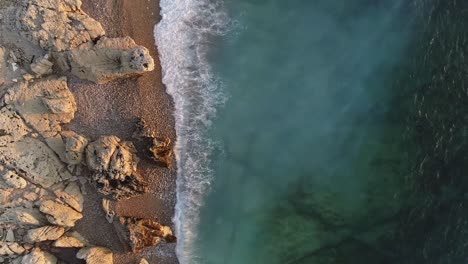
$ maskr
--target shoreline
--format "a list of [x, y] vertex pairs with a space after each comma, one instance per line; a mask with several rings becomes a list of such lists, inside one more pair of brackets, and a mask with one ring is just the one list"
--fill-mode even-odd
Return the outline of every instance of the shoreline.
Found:
[[[122, 79], [103, 85], [97, 85], [87, 82], [78, 81], [70, 86], [75, 95], [79, 109], [75, 118], [70, 125], [71, 128], [92, 138], [108, 134], [114, 134], [126, 140], [131, 140], [136, 127], [137, 118], [143, 118], [150, 129], [154, 130], [160, 136], [167, 136], [175, 143], [175, 129], [173, 113], [174, 109], [172, 98], [165, 92], [165, 88], [162, 83], [161, 68], [152, 29], [160, 20], [158, 0], [124, 0], [119, 4], [112, 6], [112, 1], [101, 1], [83, 0], [83, 10], [100, 22], [110, 37], [123, 36], [130, 36], [138, 44], [146, 47], [155, 61], [155, 70], [133, 79]], [[174, 214], [176, 199], [176, 172], [175, 168], [169, 170], [165, 168], [158, 166], [151, 160], [142, 159], [139, 164], [139, 170], [150, 186], [148, 192], [140, 196], [118, 202], [115, 207], [117, 215], [133, 217], [155, 217], [164, 224], [173, 227], [172, 218]], [[154, 248], [149, 248], [136, 255], [132, 253], [120, 254], [115, 254], [115, 263], [134, 263], [140, 257], [144, 257], [151, 263], [178, 263], [175, 253], [175, 244], [162, 244]], [[84, 230], [94, 224], [91, 220], [88, 224], [83, 223]], [[89, 205], [90, 209], [100, 206], [99, 202]], [[100, 238], [108, 232], [93, 235]], [[115, 240], [117, 236], [113, 236], [110, 241]], [[142, 147], [135, 144], [138, 150]]]

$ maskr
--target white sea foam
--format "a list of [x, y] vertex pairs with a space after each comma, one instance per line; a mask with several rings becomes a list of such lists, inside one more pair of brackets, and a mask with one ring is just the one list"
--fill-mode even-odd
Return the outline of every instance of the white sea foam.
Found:
[[197, 238], [196, 228], [199, 221], [199, 211], [206, 193], [212, 180], [212, 172], [209, 166], [209, 157], [213, 150], [213, 143], [204, 134], [210, 126], [217, 109], [225, 99], [222, 90], [221, 83], [214, 75], [207, 58], [209, 51], [213, 44], [213, 39], [226, 33], [230, 23], [227, 15], [223, 10], [221, 0], [160, 0], [162, 20], [155, 28], [155, 36], [160, 56], [164, 83], [168, 93], [174, 98], [177, 139], [175, 150], [178, 168], [176, 212], [174, 218], [178, 240], [177, 255], [181, 264], [197, 263], [197, 257], [194, 249]]

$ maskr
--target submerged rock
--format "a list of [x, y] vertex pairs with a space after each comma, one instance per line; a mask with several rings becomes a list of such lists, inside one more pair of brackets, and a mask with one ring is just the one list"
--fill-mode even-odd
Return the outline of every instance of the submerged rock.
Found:
[[147, 219], [130, 218], [120, 217], [120, 224], [124, 225], [128, 232], [126, 235], [133, 252], [138, 252], [147, 247], [155, 246], [161, 242], [161, 239], [163, 239], [167, 242], [171, 243], [176, 241], [176, 237], [174, 236], [170, 227], [162, 225], [155, 220]]
[[81, 249], [78, 253], [77, 252], [76, 258], [86, 260], [86, 264], [113, 264], [113, 254], [109, 249], [101, 247], [89, 247]]
[[105, 83], [116, 79], [129, 77], [142, 74], [143, 72], [153, 71], [155, 66], [154, 61], [145, 47], [137, 45], [131, 37], [117, 38], [109, 38], [103, 37], [95, 44], [91, 42], [84, 43], [78, 47], [67, 52], [59, 53], [55, 54], [60, 67], [64, 70], [69, 70], [75, 75], [82, 79], [89, 80], [96, 83]]
[[99, 190], [102, 193], [116, 199], [127, 198], [146, 191], [146, 184], [140, 175], [137, 171], [138, 158], [134, 146], [129, 142], [122, 141], [118, 138], [114, 136], [105, 136], [89, 144], [86, 150], [86, 159], [88, 167], [94, 172], [93, 179]]

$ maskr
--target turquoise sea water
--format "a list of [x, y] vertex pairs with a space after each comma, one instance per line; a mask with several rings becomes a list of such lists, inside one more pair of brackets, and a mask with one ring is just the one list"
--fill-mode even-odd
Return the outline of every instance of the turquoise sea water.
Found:
[[165, 83], [176, 104], [178, 176], [178, 203], [174, 220], [179, 238], [178, 253], [180, 263], [224, 264], [277, 263], [338, 263], [468, 263], [466, 247], [468, 243], [465, 176], [467, 123], [468, 118], [465, 57], [467, 37], [466, 30], [468, 3], [454, 0], [356, 0], [352, 1], [308, 0], [287, 1], [279, 0], [161, 0], [163, 19], [155, 32], [160, 51]]

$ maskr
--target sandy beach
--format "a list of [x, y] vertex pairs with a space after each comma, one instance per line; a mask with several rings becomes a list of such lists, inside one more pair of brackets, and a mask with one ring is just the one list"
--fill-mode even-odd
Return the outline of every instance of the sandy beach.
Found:
[[[79, 109], [69, 128], [92, 138], [112, 134], [126, 140], [133, 141], [139, 150], [144, 147], [132, 138], [136, 125], [137, 120], [141, 118], [145, 120], [148, 126], [156, 132], [158, 136], [169, 137], [174, 142], [175, 136], [172, 99], [166, 93], [161, 78], [161, 70], [153, 34], [154, 25], [160, 20], [158, 0], [105, 0], [99, 1], [83, 0], [83, 10], [102, 24], [109, 37], [131, 36], [139, 45], [147, 47], [155, 61], [156, 67], [154, 71], [134, 79], [124, 79], [102, 85], [98, 85], [71, 77], [70, 82], [70, 88], [74, 93]], [[116, 206], [117, 215], [123, 216], [149, 218], [157, 218], [160, 222], [172, 227], [172, 220], [176, 198], [175, 188], [176, 174], [175, 169], [169, 169], [159, 166], [147, 157], [140, 155], [141, 160], [138, 168], [150, 186], [149, 192], [141, 196], [119, 202]], [[97, 193], [90, 187], [86, 202], [85, 212], [86, 218], [78, 224], [80, 231], [95, 243], [121, 253], [116, 254], [115, 264], [135, 263], [140, 257], [144, 257], [151, 263], [178, 263], [175, 254], [175, 244], [166, 244], [153, 248], [146, 249], [137, 256], [124, 252], [123, 244], [118, 243], [119, 239], [114, 227], [106, 222]]]

